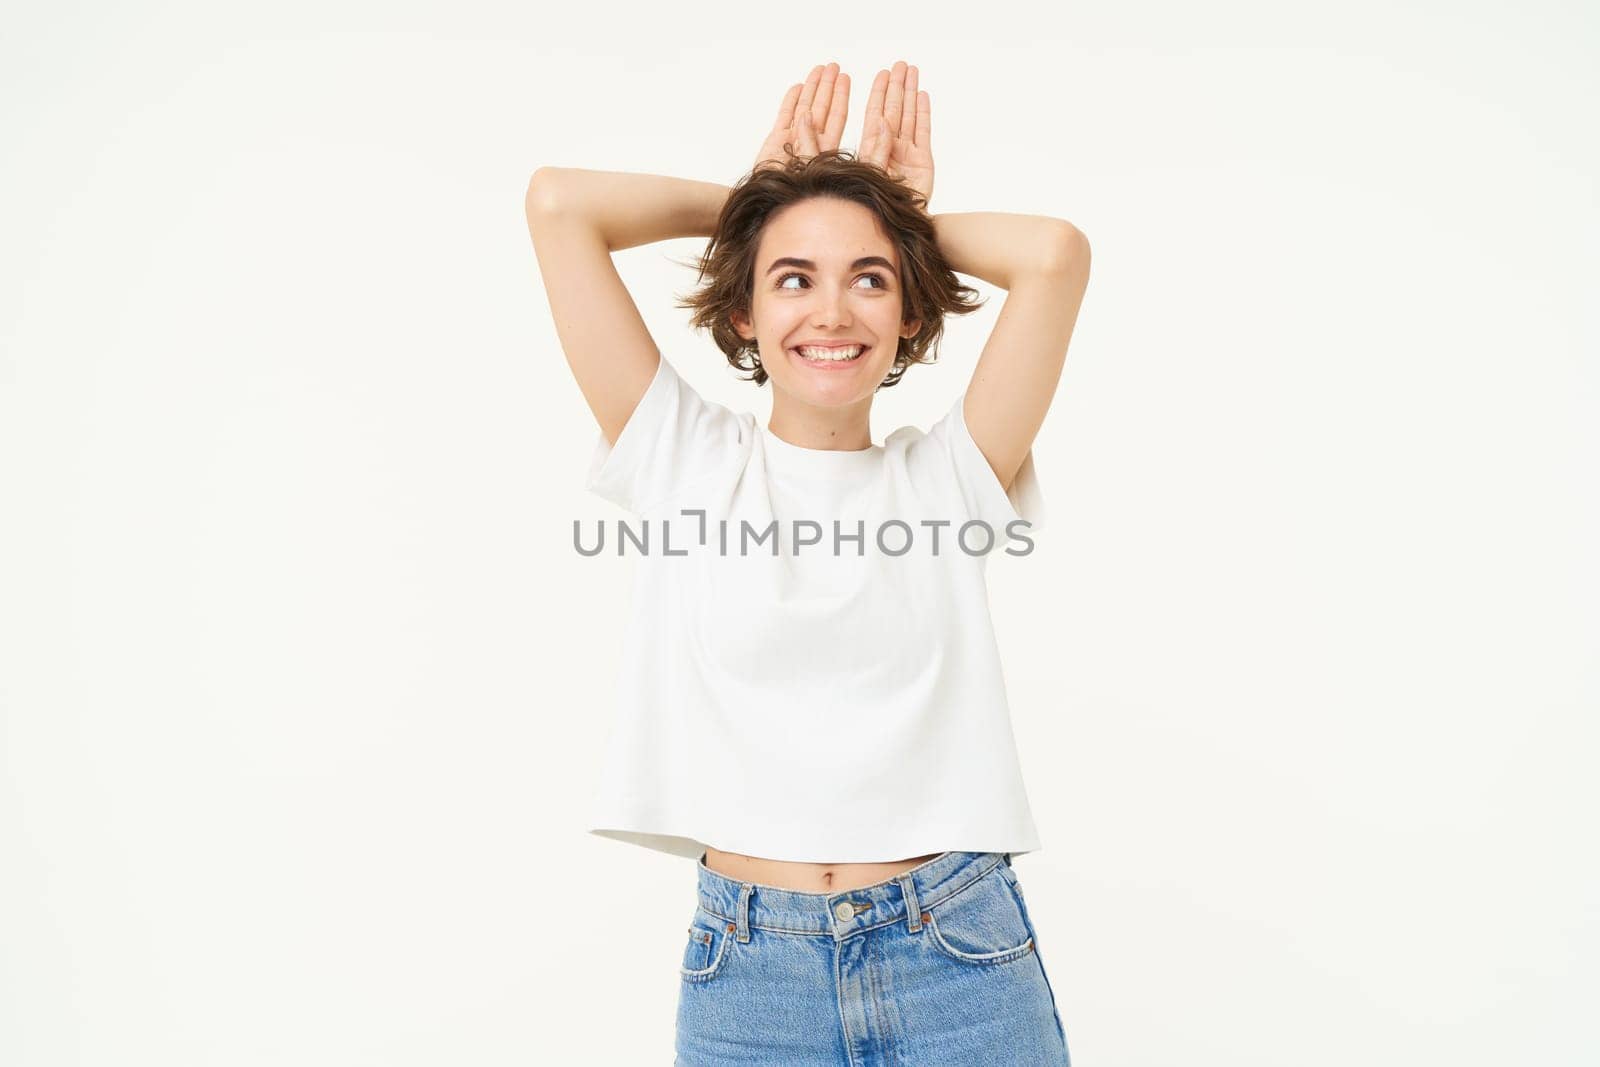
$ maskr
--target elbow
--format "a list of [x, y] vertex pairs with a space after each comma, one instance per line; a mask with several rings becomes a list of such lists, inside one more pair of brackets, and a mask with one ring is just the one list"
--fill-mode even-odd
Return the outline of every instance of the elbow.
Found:
[[558, 208], [559, 201], [557, 189], [560, 182], [561, 167], [542, 166], [534, 171], [530, 177], [525, 192], [525, 211], [529, 215], [554, 213]]
[[1055, 220], [1057, 232], [1050, 239], [1043, 271], [1048, 274], [1078, 278], [1087, 277], [1090, 265], [1090, 246], [1086, 235], [1073, 224], [1065, 220]]

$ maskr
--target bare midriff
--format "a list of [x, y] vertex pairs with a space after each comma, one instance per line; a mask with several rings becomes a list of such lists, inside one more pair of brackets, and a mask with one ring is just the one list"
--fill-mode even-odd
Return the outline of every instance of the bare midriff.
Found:
[[773, 860], [717, 850], [707, 846], [704, 863], [709, 869], [732, 879], [803, 892], [828, 893], [852, 890], [884, 881], [940, 855], [936, 853], [912, 858], [876, 863], [814, 863]]

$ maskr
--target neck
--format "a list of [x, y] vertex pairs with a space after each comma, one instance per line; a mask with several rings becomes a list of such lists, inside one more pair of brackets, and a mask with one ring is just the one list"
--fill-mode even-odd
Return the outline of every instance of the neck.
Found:
[[786, 442], [804, 448], [819, 450], [857, 451], [872, 447], [870, 431], [871, 398], [846, 406], [819, 406], [796, 401], [784, 401], [781, 394], [775, 394], [773, 409], [767, 428], [768, 432]]

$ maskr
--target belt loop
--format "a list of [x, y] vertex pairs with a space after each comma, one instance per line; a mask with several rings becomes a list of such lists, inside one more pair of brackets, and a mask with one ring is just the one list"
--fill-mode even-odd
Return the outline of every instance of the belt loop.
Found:
[[741, 887], [736, 919], [737, 940], [742, 943], [746, 943], [750, 941], [748, 912], [749, 908], [749, 900], [754, 887], [752, 883], [743, 883]]
[[898, 876], [897, 880], [900, 885], [907, 910], [909, 932], [916, 933], [920, 931], [922, 926], [920, 906], [914, 883], [913, 876], [909, 871]]

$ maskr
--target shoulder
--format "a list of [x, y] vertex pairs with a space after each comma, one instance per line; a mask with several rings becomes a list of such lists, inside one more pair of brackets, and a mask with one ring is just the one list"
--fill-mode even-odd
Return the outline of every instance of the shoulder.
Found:
[[934, 456], [942, 450], [948, 450], [959, 426], [955, 425], [961, 418], [962, 395], [946, 405], [927, 428], [912, 424], [903, 425], [886, 436], [884, 447], [886, 452], [898, 453], [918, 459], [927, 456]]
[[587, 485], [590, 490], [631, 512], [642, 513], [685, 488], [739, 461], [755, 434], [755, 417], [749, 413], [736, 411], [703, 395], [663, 356], [650, 384], [614, 443], [598, 433], [592, 450]]
[[1001, 529], [1014, 520], [1023, 520], [1032, 527], [1042, 527], [1046, 515], [1031, 448], [1010, 486], [1003, 485], [969, 431], [964, 414], [965, 391], [950, 402], [926, 431], [912, 425], [895, 430], [886, 441], [886, 449], [904, 456], [902, 465], [913, 488], [920, 494], [952, 494], [961, 501], [966, 514]]

